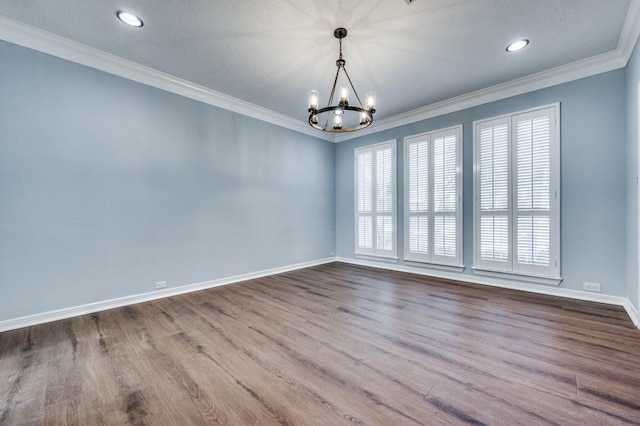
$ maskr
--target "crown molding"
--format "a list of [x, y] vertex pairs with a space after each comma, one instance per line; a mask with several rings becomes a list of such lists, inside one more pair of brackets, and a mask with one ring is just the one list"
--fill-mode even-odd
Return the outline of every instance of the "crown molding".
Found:
[[326, 135], [319, 133], [303, 122], [273, 111], [154, 69], [119, 57], [48, 32], [0, 15], [0, 39], [21, 46], [99, 70], [198, 101], [311, 136], [333, 142], [335, 138], [331, 135]]
[[0, 15], [0, 39], [125, 78], [192, 99], [327, 141], [337, 143], [481, 105], [625, 67], [630, 59], [640, 34], [640, 0], [632, 0], [615, 50], [568, 64], [435, 103], [374, 122], [371, 126], [354, 134], [346, 133], [336, 135], [318, 132], [301, 121], [225, 94], [87, 46]]
[[625, 21], [618, 42], [617, 49], [625, 58], [625, 67], [628, 62], [632, 54], [638, 39], [640, 36], [640, 0], [631, 0]]
[[349, 134], [340, 134], [335, 139], [336, 143], [379, 132], [473, 107], [542, 89], [626, 67], [640, 35], [640, 0], [631, 0], [625, 21], [615, 50], [520, 78], [442, 101], [419, 108], [374, 122], [367, 128], [359, 131], [357, 135]]
[[568, 64], [479, 90], [432, 104], [374, 122], [367, 128], [359, 131], [357, 135], [339, 135], [336, 139], [337, 143], [409, 124], [488, 103], [546, 88], [587, 77], [625, 67], [628, 60], [619, 51], [615, 50]]

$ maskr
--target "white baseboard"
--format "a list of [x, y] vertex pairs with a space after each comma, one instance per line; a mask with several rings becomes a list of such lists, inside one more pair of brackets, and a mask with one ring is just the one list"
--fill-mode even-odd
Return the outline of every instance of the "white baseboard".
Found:
[[624, 307], [636, 327], [640, 328], [640, 315], [628, 298], [619, 296], [592, 293], [576, 290], [524, 283], [515, 281], [497, 279], [489, 277], [456, 273], [399, 264], [393, 264], [353, 258], [336, 257], [336, 261], [351, 264], [415, 274], [437, 278], [447, 279], [475, 284], [483, 285], [530, 292], [579, 300], [589, 301], [613, 305]]
[[628, 298], [626, 301], [623, 305], [624, 308], [636, 327], [640, 328], [640, 314], [636, 308], [631, 302]]
[[206, 289], [277, 274], [327, 263], [335, 262], [335, 257], [321, 259], [239, 275], [182, 286], [108, 300], [53, 311], [0, 321], [0, 332], [12, 330], [64, 319], [77, 316], [159, 299]]
[[636, 327], [640, 328], [640, 314], [628, 298], [624, 297], [590, 293], [574, 290], [507, 281], [502, 281], [488, 278], [397, 264], [385, 263], [361, 259], [338, 257], [330, 257], [312, 261], [280, 267], [224, 278], [146, 293], [109, 300], [6, 320], [0, 322], [0, 332], [12, 330], [106, 310], [159, 299], [206, 289], [226, 285], [337, 261], [344, 263], [409, 273], [438, 278], [448, 279], [475, 284], [511, 289], [568, 298], [609, 304], [623, 307]]

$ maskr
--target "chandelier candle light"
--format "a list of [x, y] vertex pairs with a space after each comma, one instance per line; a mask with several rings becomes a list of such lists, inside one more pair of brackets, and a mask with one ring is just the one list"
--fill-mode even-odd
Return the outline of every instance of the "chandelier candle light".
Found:
[[[319, 93], [316, 89], [308, 92], [308, 100], [309, 124], [319, 130], [336, 133], [356, 131], [368, 127], [372, 122], [375, 111], [375, 92], [371, 91], [365, 94], [366, 108], [362, 103], [345, 68], [345, 61], [342, 55], [342, 39], [347, 36], [347, 29], [338, 27], [334, 32], [334, 36], [339, 39], [339, 59], [335, 62], [338, 68], [331, 91], [327, 107], [319, 108]], [[337, 105], [333, 105], [341, 70], [346, 78], [346, 82], [339, 88]], [[350, 105], [349, 100], [349, 86], [359, 106]]]

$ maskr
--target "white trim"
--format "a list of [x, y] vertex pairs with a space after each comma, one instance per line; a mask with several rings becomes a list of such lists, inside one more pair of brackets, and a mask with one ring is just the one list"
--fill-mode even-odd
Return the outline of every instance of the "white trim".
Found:
[[580, 60], [571, 63], [465, 94], [390, 117], [375, 121], [367, 128], [360, 131], [356, 134], [343, 133], [336, 136], [335, 142], [339, 143], [354, 138], [371, 134], [436, 117], [542, 89], [626, 67], [640, 36], [640, 1], [632, 0], [629, 7], [618, 41], [616, 49], [605, 53]]
[[432, 104], [401, 114], [373, 122], [371, 126], [354, 134], [342, 134], [336, 137], [336, 144], [353, 138], [375, 133], [447, 114], [531, 92], [625, 67], [628, 59], [615, 50], [603, 54], [588, 58], [555, 68], [496, 85]]
[[541, 89], [625, 67], [629, 60], [640, 34], [640, 2], [633, 0], [630, 4], [616, 49], [602, 54], [469, 93], [376, 121], [369, 127], [354, 134], [325, 134], [312, 129], [307, 123], [178, 78], [70, 40], [0, 15], [0, 39], [15, 44], [100, 70], [254, 118], [335, 143], [397, 127]]
[[409, 266], [425, 269], [433, 269], [452, 272], [461, 273], [465, 270], [465, 264], [453, 265], [441, 264], [429, 262], [416, 261], [405, 258], [403, 264]]
[[356, 134], [338, 134], [335, 139], [336, 144], [353, 138], [375, 133], [473, 107], [542, 89], [626, 67], [640, 36], [640, 1], [632, 0], [629, 7], [618, 41], [616, 49], [608, 52], [554, 68], [465, 94], [390, 117], [373, 122], [369, 127], [360, 131]]
[[353, 138], [375, 133], [473, 107], [542, 89], [626, 67], [640, 36], [640, 0], [631, 0], [629, 7], [618, 41], [616, 49], [608, 52], [510, 81], [465, 94], [390, 117], [373, 122], [369, 127], [360, 131], [356, 134], [340, 134], [335, 139], [336, 144]]
[[479, 268], [471, 267], [474, 274], [504, 279], [521, 281], [531, 283], [558, 286], [562, 282], [562, 278], [558, 277], [547, 277], [530, 275], [520, 274], [512, 272], [508, 272], [497, 270], [492, 270], [484, 268]]
[[640, 328], [640, 314], [628, 298], [553, 287], [542, 287], [537, 285], [487, 279], [482, 279], [478, 277], [444, 271], [435, 271], [430, 269], [391, 263], [341, 257], [331, 257], [312, 261], [209, 281], [114, 299], [12, 319], [0, 321], [0, 332], [22, 328], [92, 313], [155, 300], [221, 286], [324, 264], [338, 262], [375, 268], [410, 273], [430, 277], [446, 279], [474, 284], [525, 291], [579, 300], [590, 301], [623, 307], [636, 327]]
[[356, 253], [354, 253], [354, 257], [357, 258], [365, 260], [379, 261], [383, 262], [392, 263], [398, 263], [399, 259], [397, 256], [374, 255], [368, 255]]
[[341, 257], [335, 257], [337, 262], [408, 273], [436, 278], [446, 279], [473, 284], [483, 285], [508, 289], [525, 291], [534, 293], [567, 298], [571, 299], [595, 302], [624, 307], [635, 325], [640, 329], [640, 316], [627, 297], [591, 293], [587, 292], [556, 287], [551, 287], [510, 281], [485, 278], [463, 274], [459, 274], [442, 271], [440, 272], [398, 264], [380, 263], [357, 259]]
[[619, 38], [616, 50], [622, 54], [622, 56], [626, 58], [625, 65], [627, 64], [632, 54], [638, 39], [640, 36], [640, 1], [632, 0], [630, 3], [626, 18]]
[[36, 314], [8, 320], [0, 321], [0, 332], [27, 327], [87, 314], [169, 297], [240, 282], [324, 264], [335, 262], [335, 257], [321, 259], [239, 275], [167, 289], [108, 300]]
[[634, 324], [637, 328], [640, 328], [640, 314], [633, 304], [631, 302], [628, 298], [622, 305], [624, 307], [627, 313]]
[[0, 39], [21, 46], [51, 55], [150, 86], [218, 107], [291, 130], [333, 142], [333, 135], [325, 134], [310, 127], [307, 123], [208, 88], [134, 62], [119, 57], [11, 19], [0, 15]]

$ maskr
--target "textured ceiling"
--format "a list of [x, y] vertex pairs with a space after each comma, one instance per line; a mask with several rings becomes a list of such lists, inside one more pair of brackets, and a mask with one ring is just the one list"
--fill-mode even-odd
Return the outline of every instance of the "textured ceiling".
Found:
[[[332, 32], [342, 25], [350, 31], [343, 46], [347, 69], [360, 95], [373, 88], [378, 94], [376, 119], [388, 117], [439, 101], [610, 51], [615, 50], [631, 0], [416, 0], [408, 6], [404, 0], [8, 0], [0, 0], [0, 14], [81, 43], [199, 84], [306, 122], [306, 95], [309, 89], [318, 89], [325, 103], [335, 72], [338, 46]], [[144, 20], [144, 26], [139, 29], [129, 28], [114, 18], [117, 9], [135, 12]], [[530, 46], [514, 55], [505, 52], [506, 44], [518, 38], [530, 38]]]

